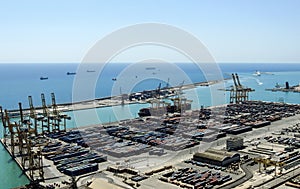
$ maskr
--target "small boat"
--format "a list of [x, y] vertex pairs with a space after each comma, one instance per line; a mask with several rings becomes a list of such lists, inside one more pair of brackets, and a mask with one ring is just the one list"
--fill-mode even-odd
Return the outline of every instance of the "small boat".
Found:
[[95, 72], [95, 70], [87, 70], [87, 72]]
[[75, 75], [77, 73], [73, 72], [67, 72], [67, 75]]
[[40, 77], [40, 80], [47, 80], [49, 78], [47, 77]]
[[261, 76], [260, 70], [259, 72], [257, 69], [253, 75], [257, 76]]
[[114, 81], [118, 80], [116, 78], [112, 78], [113, 82]]

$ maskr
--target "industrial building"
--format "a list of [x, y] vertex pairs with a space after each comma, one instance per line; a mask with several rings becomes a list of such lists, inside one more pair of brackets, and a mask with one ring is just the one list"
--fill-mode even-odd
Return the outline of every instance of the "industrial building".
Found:
[[242, 149], [243, 147], [243, 138], [239, 137], [232, 137], [226, 140], [226, 147], [227, 151], [236, 150]]
[[227, 166], [234, 162], [238, 162], [240, 159], [240, 154], [236, 153], [228, 152], [222, 150], [212, 149], [208, 149], [204, 152], [199, 152], [195, 154], [194, 153], [193, 160], [201, 162], [219, 166]]

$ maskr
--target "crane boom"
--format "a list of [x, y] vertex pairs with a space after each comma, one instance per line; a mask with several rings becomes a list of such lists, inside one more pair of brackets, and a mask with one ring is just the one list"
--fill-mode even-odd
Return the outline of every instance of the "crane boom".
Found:
[[239, 87], [243, 87], [242, 86], [240, 82], [238, 74], [236, 72], [235, 76], [236, 74], [236, 79]]
[[4, 113], [1, 105], [0, 108], [1, 119], [4, 127], [6, 126], [5, 118], [4, 117]]
[[18, 105], [19, 105], [20, 117], [21, 124], [22, 123], [24, 123], [23, 112], [22, 105], [20, 101]]
[[30, 109], [30, 117], [34, 119], [36, 118], [36, 115], [35, 110], [33, 104], [32, 96], [28, 96], [29, 105]]
[[235, 88], [238, 88], [239, 86], [237, 83], [236, 78], [234, 74], [232, 74], [232, 76], [234, 83]]
[[53, 112], [54, 115], [59, 115], [59, 113], [56, 102], [55, 98], [55, 94], [53, 93], [51, 93], [52, 104]]
[[43, 93], [42, 92], [41, 96], [43, 111], [43, 115], [44, 117], [48, 117], [49, 115], [49, 111], [47, 106], [46, 103], [45, 97]]

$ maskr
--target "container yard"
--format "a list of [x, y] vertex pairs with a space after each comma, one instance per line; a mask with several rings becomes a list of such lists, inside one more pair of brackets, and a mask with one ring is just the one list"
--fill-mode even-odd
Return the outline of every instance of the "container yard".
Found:
[[[257, 101], [248, 101], [246, 97], [239, 97], [237, 103], [213, 107], [202, 107], [196, 111], [178, 107], [175, 112], [170, 112], [121, 121], [114, 123], [93, 125], [70, 130], [65, 129], [69, 119], [58, 107], [55, 102], [55, 96], [51, 93], [52, 105], [46, 105], [45, 97], [42, 93], [43, 111], [38, 113], [33, 106], [31, 97], [29, 96], [30, 114], [23, 113], [22, 104], [19, 104], [19, 121], [12, 121], [9, 112], [1, 108], [1, 117], [4, 128], [2, 143], [30, 180], [32, 187], [61, 188], [61, 187], [72, 188], [80, 187], [87, 188], [93, 185], [94, 178], [102, 178], [121, 188], [146, 188], [150, 186], [157, 188], [210, 188], [257, 187], [272, 187], [279, 184], [284, 184], [288, 179], [282, 179], [281, 175], [291, 174], [299, 166], [300, 126], [298, 120], [300, 116], [300, 105]], [[244, 96], [243, 89], [251, 93], [251, 89], [238, 85], [229, 92]], [[237, 137], [242, 138], [239, 145], [228, 147], [229, 141], [237, 140]], [[267, 175], [262, 179], [261, 174]], [[274, 182], [277, 178], [281, 181]], [[234, 78], [239, 79], [235, 74]], [[179, 103], [177, 107], [183, 104]]]
[[213, 172], [209, 170], [202, 171], [202, 172], [195, 170], [192, 168], [182, 168], [175, 171], [169, 172], [165, 174], [160, 177], [160, 180], [166, 182], [176, 185], [178, 185], [183, 188], [189, 188], [193, 189], [193, 188], [197, 189], [206, 188], [212, 188], [217, 185], [221, 185], [231, 180], [233, 178], [229, 175], [223, 175], [222, 176], [220, 172]]
[[[144, 157], [150, 157], [149, 167], [142, 167], [135, 171], [145, 173], [154, 168], [158, 157], [171, 157], [175, 154], [197, 148], [202, 142], [209, 141], [215, 144], [218, 140], [221, 145], [215, 147], [219, 148], [226, 143], [222, 142], [232, 136], [247, 133], [258, 132], [266, 127], [270, 128], [276, 122], [299, 114], [300, 106], [285, 104], [254, 101], [246, 101], [239, 104], [230, 104], [225, 106], [205, 108], [187, 111], [181, 114], [172, 114], [160, 116], [154, 116], [123, 121], [113, 124], [89, 126], [73, 130], [47, 133], [36, 137], [31, 147], [34, 150], [40, 151], [44, 175], [42, 180], [36, 170], [31, 174], [31, 178], [40, 182], [45, 186], [49, 185], [51, 178], [55, 178], [55, 183], [60, 183], [60, 187], [66, 185], [75, 177], [87, 176], [91, 173], [96, 175], [100, 172], [106, 172], [108, 166], [115, 166], [121, 162], [130, 162], [121, 165], [125, 168], [139, 164], [134, 158], [146, 161]], [[245, 140], [245, 148], [238, 150], [240, 154], [249, 154], [257, 164], [263, 164], [266, 158], [272, 156], [277, 157], [272, 162], [280, 162], [282, 166], [282, 171], [287, 171], [298, 165], [300, 140], [298, 135], [299, 124], [294, 124], [277, 131], [270, 131], [270, 135], [255, 140], [256, 144]], [[213, 164], [196, 159], [190, 161], [192, 153], [187, 160], [185, 156], [175, 157], [179, 160], [174, 162], [173, 167], [177, 170], [163, 175], [157, 175], [157, 180], [180, 187], [195, 188], [212, 188], [235, 180], [235, 175], [223, 175], [216, 171], [227, 170], [233, 163], [225, 166]], [[10, 152], [14, 151], [16, 161], [20, 163], [20, 167], [29, 166], [29, 163], [18, 155], [21, 148], [18, 144], [12, 151], [11, 136], [3, 139], [2, 141]], [[200, 176], [205, 175], [204, 171], [198, 172], [190, 168], [190, 174], [184, 173], [182, 178], [178, 176], [182, 171], [182, 164], [207, 168], [207, 176], [200, 181]], [[141, 173], [141, 183], [150, 181], [152, 176], [144, 177]], [[128, 176], [133, 183], [139, 183], [139, 177]], [[279, 163], [276, 174], [280, 174]], [[120, 171], [119, 176], [125, 173]], [[273, 173], [268, 169], [267, 173]], [[219, 112], [225, 111], [224, 115]], [[280, 136], [275, 134], [280, 132]]]

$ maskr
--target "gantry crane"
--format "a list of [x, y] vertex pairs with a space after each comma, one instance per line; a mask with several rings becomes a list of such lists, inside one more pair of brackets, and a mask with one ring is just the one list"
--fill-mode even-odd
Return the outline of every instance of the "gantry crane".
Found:
[[6, 139], [8, 135], [9, 130], [8, 129], [7, 122], [5, 118], [6, 118], [3, 111], [2, 106], [0, 106], [0, 111], [1, 117], [3, 128], [3, 141], [4, 145], [8, 145], [6, 143]]
[[184, 113], [187, 108], [188, 103], [190, 103], [193, 101], [191, 100], [187, 100], [186, 98], [182, 97], [183, 91], [182, 93], [182, 88], [184, 84], [184, 79], [180, 84], [177, 91], [176, 92], [176, 97], [170, 100], [174, 101], [173, 102], [174, 106], [174, 112], [177, 112]]
[[24, 169], [25, 169], [25, 163], [27, 159], [29, 159], [28, 157], [30, 153], [31, 143], [30, 145], [31, 141], [28, 139], [32, 134], [36, 134], [36, 133], [35, 129], [31, 128], [31, 124], [29, 120], [24, 121], [23, 114], [22, 104], [20, 103], [19, 102], [20, 119], [19, 123], [16, 128], [18, 134], [18, 138], [19, 144], [18, 142], [19, 148], [19, 152], [21, 156], [21, 164]]
[[259, 172], [261, 172], [261, 165], [262, 163], [265, 171], [266, 169], [266, 168], [270, 166], [274, 166], [275, 168], [275, 177], [276, 175], [276, 170], [277, 166], [279, 166], [279, 170], [280, 170], [279, 174], [283, 173], [282, 172], [282, 169], [285, 163], [280, 161], [277, 161], [266, 158], [261, 158], [262, 157], [258, 158], [253, 158], [253, 161], [259, 164]]
[[[19, 153], [21, 157], [21, 167], [22, 165], [23, 169], [26, 169], [26, 161], [27, 159], [28, 161], [30, 152], [31, 144], [28, 143], [31, 141], [28, 141], [28, 134], [29, 134], [25, 128], [20, 126], [18, 127], [17, 128], [19, 143]], [[29, 168], [30, 170], [30, 167]]]
[[[33, 142], [31, 138], [32, 132], [28, 131], [25, 127], [21, 127], [21, 125], [19, 125], [18, 129], [17, 127], [19, 142], [19, 152], [21, 159], [21, 165], [23, 169], [23, 170], [27, 170], [29, 173], [29, 177], [32, 183], [38, 180], [43, 180], [44, 178], [43, 164], [41, 151], [40, 147], [35, 151], [34, 152]], [[37, 170], [38, 172], [38, 177], [35, 176], [35, 171]]]
[[192, 102], [191, 100], [187, 100], [187, 98], [184, 98], [179, 96], [179, 97], [171, 99], [173, 101], [174, 107], [174, 112], [177, 112], [184, 113], [187, 108], [187, 104], [189, 104], [186, 102]]
[[45, 96], [42, 92], [41, 96], [42, 104], [43, 114], [42, 112], [43, 117], [43, 121], [48, 123], [45, 126], [43, 123], [42, 128], [42, 130], [44, 134], [45, 130], [49, 133], [50, 131], [51, 119], [52, 121], [51, 117], [52, 118], [50, 114], [50, 112], [46, 104]]
[[52, 107], [52, 132], [59, 131], [60, 131], [60, 121], [61, 123], [60, 113], [57, 107], [56, 101], [54, 93], [51, 93]]
[[[14, 157], [19, 156], [21, 160], [20, 162], [23, 169], [28, 173], [31, 183], [37, 183], [41, 180], [44, 180], [44, 175], [41, 148], [36, 145], [34, 141], [39, 134], [38, 131], [38, 122], [42, 121], [42, 130], [44, 134], [44, 128], [45, 126], [48, 132], [62, 131], [66, 131], [66, 120], [71, 118], [70, 117], [60, 112], [56, 103], [54, 93], [51, 94], [52, 100], [52, 107], [51, 112], [47, 107], [44, 94], [41, 94], [43, 110], [42, 116], [37, 113], [34, 108], [31, 95], [28, 97], [30, 110], [29, 119], [25, 118], [21, 103], [19, 103], [19, 110], [20, 120], [18, 121], [11, 122], [10, 117], [8, 110], [3, 110], [1, 106], [0, 107], [1, 118], [3, 125], [4, 144], [8, 147], [10, 147], [11, 155]], [[62, 119], [64, 120], [63, 128], [60, 128]], [[43, 124], [44, 122], [48, 122], [46, 126]], [[32, 119], [35, 122], [32, 125]], [[52, 131], [49, 129], [52, 125]]]
[[18, 124], [17, 122], [11, 123], [10, 120], [8, 111], [5, 108], [5, 114], [4, 118], [5, 124], [4, 124], [7, 130], [6, 129], [5, 134], [7, 134], [7, 136], [10, 136], [10, 139], [11, 153], [14, 158], [16, 154], [15, 153], [15, 147], [18, 145], [19, 141], [15, 139], [18, 139], [18, 135], [17, 130]]
[[56, 103], [55, 94], [53, 93], [51, 93], [52, 107], [52, 111], [53, 115], [59, 116], [60, 112], [59, 111]]
[[230, 89], [226, 89], [226, 91], [230, 91], [230, 103], [240, 103], [244, 101], [247, 101], [249, 97], [249, 92], [253, 92], [254, 90], [255, 89], [244, 87], [240, 82], [240, 81], [239, 77], [237, 73], [235, 74], [232, 73], [232, 77], [234, 84]]
[[30, 109], [30, 112], [29, 117], [34, 120], [34, 127], [36, 131], [36, 136], [40, 134], [38, 128], [40, 122], [41, 126], [40, 128], [42, 132], [43, 135], [45, 133], [44, 129], [45, 127], [48, 128], [44, 123], [45, 121], [48, 122], [45, 119], [44, 115], [41, 115], [37, 113], [33, 105], [33, 103], [32, 96], [28, 96], [28, 100]]
[[[31, 145], [31, 140], [27, 140], [28, 144], [27, 148], [29, 153], [28, 156], [28, 161], [29, 161], [28, 165], [29, 175], [31, 182], [39, 181], [43, 181], [44, 179], [43, 162], [42, 157], [41, 148], [38, 148], [35, 152]], [[38, 171], [38, 177], [36, 176], [35, 175], [35, 171]]]
[[150, 101], [151, 103], [151, 115], [161, 115], [165, 114], [167, 110], [166, 106], [169, 104], [167, 103], [163, 100], [158, 99], [154, 99]]
[[28, 96], [29, 106], [30, 109], [29, 118], [33, 119], [34, 124], [35, 134], [37, 137], [38, 133], [38, 123], [36, 122], [41, 121], [42, 121], [42, 120], [38, 118], [34, 107], [33, 105], [33, 101], [31, 96]]
[[19, 102], [19, 108], [20, 116], [20, 120], [18, 126], [24, 128], [28, 134], [29, 133], [31, 135], [36, 136], [38, 135], [37, 130], [37, 124], [34, 124], [34, 126], [32, 129], [32, 124], [30, 119], [26, 119], [25, 121], [23, 113], [22, 103]]
[[240, 101], [248, 101], [248, 95], [249, 97], [248, 93], [254, 91], [253, 89], [249, 88], [247, 88], [241, 85], [239, 77], [237, 73], [235, 75], [237, 81], [238, 87], [240, 91], [239, 97], [240, 99]]
[[[19, 146], [19, 153], [21, 157], [21, 165], [23, 169], [29, 171], [29, 177], [32, 183], [38, 180], [43, 180], [44, 178], [42, 156], [40, 148], [35, 152], [33, 146], [33, 137], [37, 137], [37, 130], [36, 132], [37, 125], [35, 125], [35, 128], [31, 128], [31, 125], [30, 120], [24, 120], [22, 105], [23, 104], [19, 103], [19, 107], [20, 115], [21, 120], [20, 121], [16, 128], [18, 134]], [[37, 179], [34, 173], [37, 169], [39, 177]], [[36, 114], [33, 115], [34, 111], [33, 113], [32, 111], [30, 117], [35, 118], [36, 121]], [[34, 106], [30, 107], [32, 109], [33, 107]], [[32, 105], [32, 100], [31, 103]]]
[[[55, 94], [53, 93], [51, 93], [52, 105], [52, 111], [53, 117], [54, 123], [53, 121], [54, 127], [54, 131], [66, 131], [66, 120], [70, 120], [71, 118], [71, 117], [65, 114], [61, 114], [61, 113], [58, 109], [58, 107], [56, 103]], [[63, 119], [63, 128], [60, 128], [62, 119]]]

